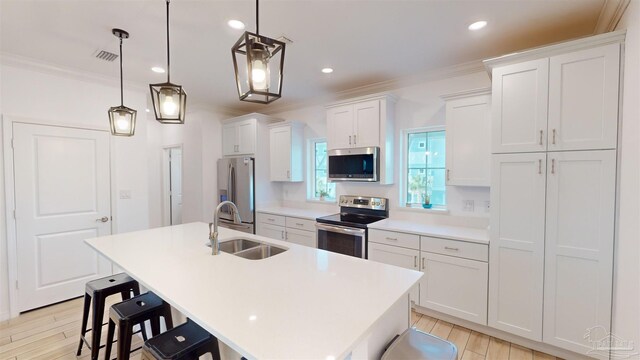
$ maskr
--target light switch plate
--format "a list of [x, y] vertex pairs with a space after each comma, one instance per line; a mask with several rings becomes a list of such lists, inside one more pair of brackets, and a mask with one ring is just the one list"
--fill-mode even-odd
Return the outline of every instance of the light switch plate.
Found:
[[464, 200], [463, 205], [464, 203], [463, 211], [469, 212], [473, 212], [474, 210], [474, 200]]
[[131, 199], [131, 190], [120, 190], [119, 194], [119, 198], [122, 199]]

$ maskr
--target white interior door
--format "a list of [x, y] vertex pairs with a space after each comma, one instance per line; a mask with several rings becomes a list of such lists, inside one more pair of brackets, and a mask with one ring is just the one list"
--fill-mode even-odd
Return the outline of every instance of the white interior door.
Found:
[[83, 295], [86, 281], [111, 274], [111, 264], [84, 243], [85, 239], [111, 234], [109, 132], [19, 123], [13, 123], [14, 163], [18, 269], [18, 303], [20, 312]]
[[170, 190], [171, 214], [171, 225], [182, 224], [182, 148], [170, 148]]

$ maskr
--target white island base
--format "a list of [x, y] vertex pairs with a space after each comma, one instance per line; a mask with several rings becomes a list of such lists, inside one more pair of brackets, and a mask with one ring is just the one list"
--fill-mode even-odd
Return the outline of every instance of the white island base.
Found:
[[138, 281], [140, 285], [152, 291], [169, 303], [176, 310], [175, 324], [188, 317], [220, 340], [224, 359], [311, 359], [327, 360], [344, 359], [379, 359], [389, 341], [409, 327], [410, 321], [409, 291], [422, 276], [420, 272], [221, 228], [220, 241], [243, 238], [287, 248], [286, 252], [261, 260], [248, 260], [225, 252], [214, 256], [205, 244], [208, 238], [208, 225], [203, 222], [173, 226], [91, 239], [87, 243]]

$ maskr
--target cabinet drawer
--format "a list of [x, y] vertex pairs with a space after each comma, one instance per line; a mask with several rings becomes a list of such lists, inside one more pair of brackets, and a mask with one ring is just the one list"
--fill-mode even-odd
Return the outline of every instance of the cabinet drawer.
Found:
[[285, 216], [277, 215], [262, 213], [258, 213], [257, 216], [258, 223], [273, 224], [271, 225], [285, 226], [286, 224]]
[[371, 242], [409, 248], [419, 250], [420, 241], [420, 237], [417, 235], [403, 233], [393, 232], [381, 230], [371, 229], [368, 234], [370, 243]]
[[285, 227], [274, 225], [267, 224], [263, 223], [259, 223], [257, 226], [257, 235], [267, 237], [272, 239], [281, 240], [285, 240], [286, 236], [286, 232]]
[[286, 241], [293, 243], [310, 247], [317, 248], [317, 242], [316, 233], [314, 232], [295, 229], [288, 228], [286, 231]]
[[464, 258], [481, 261], [488, 262], [488, 245], [454, 240], [437, 238], [431, 237], [421, 236], [421, 250], [424, 251], [441, 254]]
[[315, 221], [313, 220], [304, 219], [292, 217], [286, 217], [286, 226], [287, 228], [298, 229], [307, 231], [311, 231], [315, 232], [316, 231], [315, 226]]

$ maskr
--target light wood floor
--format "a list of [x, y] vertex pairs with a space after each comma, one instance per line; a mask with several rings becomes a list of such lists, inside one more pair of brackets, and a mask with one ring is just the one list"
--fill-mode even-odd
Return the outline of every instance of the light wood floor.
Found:
[[456, 345], [458, 349], [458, 359], [463, 360], [563, 360], [553, 356], [526, 348], [462, 327], [425, 315], [412, 311], [412, 322], [413, 326], [422, 331], [448, 340]]
[[[16, 318], [0, 323], [0, 360], [44, 359], [48, 360], [61, 359], [76, 359], [75, 353], [78, 345], [82, 310], [82, 297], [25, 313]], [[459, 360], [557, 360], [552, 356], [544, 354], [461, 327], [424, 315], [412, 312], [412, 325], [423, 331], [449, 340], [458, 346]], [[111, 296], [107, 302], [106, 312], [111, 304], [120, 301], [119, 296]], [[90, 352], [85, 346], [79, 359], [89, 359]], [[141, 355], [139, 350], [132, 354], [131, 360], [140, 360]], [[134, 347], [139, 347], [142, 341], [135, 336]], [[106, 334], [106, 326], [102, 332], [103, 344]], [[100, 351], [100, 359], [104, 358], [103, 351]], [[108, 319], [108, 313], [103, 319]]]

